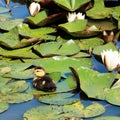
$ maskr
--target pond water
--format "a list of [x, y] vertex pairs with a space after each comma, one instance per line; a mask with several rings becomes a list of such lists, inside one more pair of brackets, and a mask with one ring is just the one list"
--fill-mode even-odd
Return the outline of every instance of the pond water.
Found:
[[[27, 110], [36, 106], [42, 105], [44, 104], [42, 104], [35, 99], [34, 99], [30, 101], [25, 103], [15, 104], [11, 104], [8, 110], [3, 113], [0, 114], [0, 120], [23, 120], [23, 113]], [[29, 16], [29, 13], [27, 8], [26, 5], [22, 4], [22, 5], [16, 2], [17, 3], [10, 2], [10, 5], [7, 7], [10, 7], [12, 11], [11, 10], [12, 15], [11, 19], [16, 18], [20, 18], [24, 19], [27, 16]], [[120, 118], [120, 107], [116, 106], [113, 106], [104, 101], [96, 101], [102, 104], [106, 107], [106, 112], [101, 116], [119, 116]], [[104, 66], [104, 65], [95, 60], [95, 58], [93, 58], [94, 64], [93, 69], [98, 71], [101, 72], [105, 72], [107, 71]], [[86, 106], [95, 101], [93, 100], [81, 100], [82, 102]], [[1, 1], [0, 2], [0, 8], [2, 5], [2, 8], [5, 4], [4, 0], [3, 0]], [[90, 119], [84, 119], [87, 120], [92, 120], [92, 118]]]

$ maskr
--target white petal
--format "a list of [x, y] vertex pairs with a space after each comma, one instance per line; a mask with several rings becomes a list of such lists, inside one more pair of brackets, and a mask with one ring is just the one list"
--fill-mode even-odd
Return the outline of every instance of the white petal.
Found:
[[29, 11], [31, 15], [31, 16], [35, 16], [40, 10], [40, 4], [33, 2], [32, 2], [29, 7]]

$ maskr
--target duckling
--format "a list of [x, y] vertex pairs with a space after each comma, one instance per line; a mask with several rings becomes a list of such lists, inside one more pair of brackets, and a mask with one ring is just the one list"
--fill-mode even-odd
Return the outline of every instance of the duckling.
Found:
[[48, 76], [47, 77], [46, 72], [44, 68], [42, 67], [35, 67], [34, 72], [35, 78], [34, 76], [33, 83], [33, 87], [37, 89], [37, 90], [41, 90], [47, 92], [52, 92], [56, 90], [56, 85], [52, 79]]

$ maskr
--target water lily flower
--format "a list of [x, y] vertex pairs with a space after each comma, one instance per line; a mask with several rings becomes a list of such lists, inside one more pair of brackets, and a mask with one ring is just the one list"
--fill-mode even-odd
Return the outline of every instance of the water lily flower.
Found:
[[31, 16], [35, 16], [40, 10], [40, 4], [35, 2], [32, 2], [29, 7], [29, 11], [31, 15]]
[[119, 70], [120, 68], [120, 52], [116, 50], [114, 51], [110, 49], [111, 50], [103, 50], [103, 52], [101, 52], [102, 61], [105, 65], [108, 70], [108, 71]]
[[68, 22], [71, 22], [75, 20], [85, 19], [85, 15], [81, 15], [83, 14], [81, 13], [80, 12], [76, 14], [75, 12], [73, 13], [68, 13]]

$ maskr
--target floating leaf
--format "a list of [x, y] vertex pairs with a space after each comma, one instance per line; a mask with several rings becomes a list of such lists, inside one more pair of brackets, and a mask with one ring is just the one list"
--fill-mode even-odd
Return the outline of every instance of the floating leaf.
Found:
[[27, 48], [23, 48], [14, 50], [7, 50], [0, 48], [0, 55], [5, 57], [14, 58], [39, 58], [37, 55], [32, 52], [31, 47], [25, 47]]
[[106, 8], [104, 5], [104, 1], [102, 0], [95, 0], [94, 3], [94, 7], [87, 11], [86, 14], [87, 16], [93, 19], [99, 19], [110, 18], [110, 14], [112, 14], [112, 9], [110, 8]]
[[54, 22], [58, 20], [64, 16], [66, 14], [62, 13], [59, 13], [53, 14], [49, 16], [48, 16], [46, 11], [42, 10], [44, 11], [39, 12], [36, 16], [32, 17], [32, 16], [26, 18], [27, 22], [28, 22], [34, 25], [40, 26], [44, 26]]
[[61, 110], [58, 110], [62, 108], [59, 106], [60, 107], [56, 106], [54, 106], [58, 109], [57, 110], [53, 110], [53, 108], [49, 106], [39, 106], [34, 108], [33, 108], [25, 112], [23, 116], [24, 120], [28, 119], [31, 120], [49, 120], [47, 119], [51, 120], [55, 120], [59, 118], [59, 114], [61, 113]]
[[28, 85], [25, 81], [19, 81], [15, 82], [11, 82], [0, 87], [1, 93], [1, 94], [6, 95], [15, 93], [19, 92], [23, 92], [27, 89], [28, 89], [29, 86]]
[[104, 117], [99, 117], [92, 120], [120, 120], [120, 117], [114, 116], [102, 116]]
[[108, 30], [112, 30], [116, 29], [117, 25], [111, 20], [107, 19], [99, 19], [101, 20], [88, 19], [88, 26], [90, 26], [94, 25], [102, 31], [100, 32]]
[[54, 73], [50, 73], [49, 76], [51, 78], [56, 82], [58, 82], [61, 78], [61, 73], [59, 72], [52, 72]]
[[39, 99], [39, 101], [43, 103], [57, 105], [62, 105], [74, 103], [77, 101], [79, 101], [79, 98], [71, 97], [72, 96], [75, 94], [65, 93], [61, 93], [59, 94], [55, 94], [43, 96], [42, 95]]
[[105, 112], [105, 108], [100, 104], [96, 103], [93, 104], [88, 106], [84, 109], [84, 114], [86, 119], [87, 118], [93, 117], [103, 114]]
[[5, 111], [9, 108], [9, 105], [7, 103], [1, 102], [0, 103], [0, 113], [4, 112]]
[[120, 6], [115, 6], [117, 7], [113, 7], [113, 11], [112, 16], [117, 20], [119, 20], [120, 14], [119, 10], [120, 12]]
[[[102, 112], [103, 114], [105, 110], [104, 107], [100, 104], [96, 103], [89, 106], [85, 108], [84, 107], [81, 103], [80, 101], [75, 103], [74, 104], [61, 106], [52, 105], [48, 106], [41, 106], [33, 108], [25, 112], [23, 116], [24, 118], [24, 120], [28, 119], [31, 120], [40, 120], [38, 119], [42, 120], [46, 119], [46, 120], [50, 119], [48, 120], [58, 120], [56, 119], [62, 120], [72, 118], [79, 119], [86, 118], [85, 114], [84, 114], [85, 112], [84, 111], [90, 111], [88, 112], [92, 115], [90, 116], [97, 116], [102, 114]], [[93, 113], [94, 109], [95, 111], [96, 109], [95, 113]], [[90, 110], [88, 110], [89, 107], [90, 109]], [[95, 106], [94, 107], [94, 108], [91, 107]], [[93, 109], [92, 112], [91, 110], [92, 109]], [[97, 112], [98, 110], [98, 113], [96, 113]], [[39, 112], [40, 111], [42, 112]]]
[[81, 50], [89, 50], [90, 48], [94, 48], [100, 45], [103, 45], [104, 41], [102, 39], [95, 37], [93, 38], [81, 39], [78, 41], [79, 47], [80, 45]]
[[66, 43], [62, 44], [58, 42], [52, 42], [44, 43], [39, 46], [40, 45], [38, 45], [33, 48], [43, 56], [48, 56], [63, 55], [72, 55], [78, 53], [80, 50], [79, 46], [72, 40], [67, 41]]
[[55, 32], [55, 29], [51, 27], [44, 27], [40, 28], [32, 29], [27, 25], [29, 24], [22, 24], [18, 26], [19, 34], [23, 36], [29, 37], [38, 38], [42, 37], [43, 35]]
[[15, 94], [10, 94], [6, 96], [3, 97], [2, 95], [2, 101], [12, 104], [10, 103], [19, 103], [28, 101], [33, 99], [33, 95], [24, 93], [13, 93]]
[[77, 85], [76, 84], [75, 78], [74, 80], [73, 76], [69, 75], [71, 76], [69, 76], [64, 80], [60, 82], [57, 83], [57, 88], [56, 92], [66, 92], [76, 89]]
[[78, 69], [78, 73], [80, 78], [80, 88], [85, 92], [87, 96], [93, 98], [100, 99], [104, 100], [106, 95], [110, 88], [115, 78], [115, 74], [113, 73], [100, 73], [96, 71], [94, 71], [90, 69], [83, 67]]
[[17, 70], [9, 72], [8, 74], [5, 74], [2, 76], [7, 77], [8, 77], [16, 79], [30, 79], [34, 77], [33, 73], [33, 69], [28, 69], [30, 70], [25, 70], [21, 71]]
[[6, 47], [13, 48], [17, 45], [16, 44], [20, 42], [18, 33], [18, 29], [16, 27], [12, 29], [8, 32], [0, 35], [0, 45], [4, 45]]
[[31, 65], [42, 66], [45, 68], [48, 73], [55, 72], [69, 72], [70, 70], [69, 68], [70, 66], [74, 68], [78, 68], [82, 66], [88, 67], [91, 68], [92, 62], [90, 58], [83, 58], [77, 59], [68, 57], [60, 56], [53, 56], [55, 57], [41, 59], [37, 60], [23, 60], [27, 63], [31, 63]]
[[69, 11], [74, 11], [79, 8], [83, 6], [85, 4], [91, 1], [89, 0], [54, 0], [56, 4], [65, 9]]
[[24, 20], [20, 19], [17, 19], [13, 20], [8, 20], [1, 22], [0, 23], [0, 29], [9, 31], [10, 30], [19, 25], [23, 23], [21, 22]]
[[113, 50], [117, 50], [116, 46], [111, 42], [108, 43], [104, 45], [98, 46], [96, 46], [93, 50], [93, 54], [97, 55], [101, 55], [101, 52], [103, 52], [103, 50], [108, 50], [112, 49]]
[[90, 28], [92, 27], [94, 26], [92, 26], [88, 28], [87, 25], [87, 21], [88, 23], [87, 19], [84, 20], [76, 20], [72, 22], [62, 23], [64, 24], [59, 24], [59, 27], [66, 32], [75, 37], [88, 37], [96, 35], [101, 31], [95, 27], [95, 29]]
[[108, 92], [106, 96], [106, 100], [110, 103], [115, 105], [119, 105], [120, 107], [120, 88], [115, 88], [117, 89], [112, 89]]

